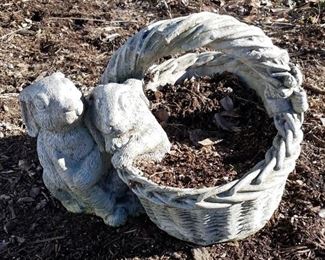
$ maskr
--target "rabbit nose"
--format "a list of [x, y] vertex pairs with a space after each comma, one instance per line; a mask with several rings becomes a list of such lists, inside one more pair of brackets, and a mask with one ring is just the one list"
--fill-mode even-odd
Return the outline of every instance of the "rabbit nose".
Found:
[[81, 100], [75, 101], [71, 101], [73, 100], [69, 101], [67, 105], [64, 109], [65, 114], [66, 113], [75, 111], [74, 112], [79, 116], [82, 114], [83, 110], [83, 104]]
[[63, 109], [64, 112], [71, 112], [75, 110], [76, 109], [76, 105], [72, 102], [71, 101], [69, 102], [68, 103]]
[[109, 131], [112, 132], [116, 132], [118, 128], [116, 124], [112, 123], [110, 123], [109, 126]]
[[83, 112], [83, 103], [81, 102], [80, 101], [77, 107], [76, 112], [77, 116], [80, 116]]

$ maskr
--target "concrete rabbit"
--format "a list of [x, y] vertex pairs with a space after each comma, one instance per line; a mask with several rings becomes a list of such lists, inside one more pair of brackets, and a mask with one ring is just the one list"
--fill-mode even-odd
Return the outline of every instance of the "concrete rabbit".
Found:
[[119, 226], [125, 222], [129, 213], [127, 208], [134, 202], [133, 211], [139, 208], [137, 200], [130, 193], [128, 189], [117, 176], [116, 172], [110, 165], [110, 159], [107, 153], [101, 153], [98, 147], [83, 122], [84, 106], [81, 93], [70, 80], [64, 77], [62, 73], [57, 72], [34, 83], [23, 90], [20, 95], [20, 100], [23, 118], [29, 135], [37, 138], [37, 150], [40, 162], [43, 168], [43, 179], [46, 186], [54, 196], [61, 201], [65, 208], [72, 212], [79, 213], [83, 212], [95, 214], [103, 219], [106, 224], [113, 226]]

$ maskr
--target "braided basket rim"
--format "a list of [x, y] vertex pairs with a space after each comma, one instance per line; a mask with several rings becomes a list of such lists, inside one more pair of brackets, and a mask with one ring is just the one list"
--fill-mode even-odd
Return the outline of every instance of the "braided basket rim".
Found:
[[[194, 188], [181, 188], [161, 185], [152, 181], [144, 175], [141, 170], [133, 166], [133, 162], [117, 169], [120, 178], [139, 196], [145, 197], [150, 200], [156, 198], [154, 203], [160, 202], [166, 204], [184, 206], [184, 200], [187, 205], [197, 204], [209, 198], [215, 198], [212, 203], [227, 202], [230, 197], [232, 201], [237, 201], [236, 196], [241, 191], [245, 193], [259, 193], [284, 183], [288, 175], [295, 167], [295, 162], [300, 153], [300, 144], [303, 138], [301, 128], [303, 120], [303, 114], [307, 109], [307, 101], [305, 93], [301, 86], [302, 81], [301, 74], [298, 68], [290, 63], [287, 52], [273, 45], [269, 38], [257, 27], [247, 25], [229, 16], [213, 14], [208, 12], [204, 12], [183, 17], [157, 22], [143, 29], [128, 40], [114, 55], [107, 67], [102, 77], [102, 83], [125, 81], [126, 75], [118, 75], [118, 68], [122, 66], [120, 59], [124, 58], [133, 47], [127, 48], [138, 38], [147, 43], [157, 30], [159, 35], [163, 35], [163, 30], [170, 31], [169, 24], [177, 27], [179, 23], [194, 20], [192, 27], [196, 25], [200, 17], [205, 17], [204, 22], [210, 21], [206, 17], [213, 19], [224, 17], [228, 22], [241, 26], [246, 30], [252, 30], [252, 34], [245, 35], [244, 40], [255, 46], [254, 38], [257, 33], [259, 42], [261, 37], [267, 42], [246, 53], [240, 55], [240, 60], [247, 55], [247, 60], [263, 64], [264, 80], [273, 87], [264, 91], [264, 105], [273, 106], [268, 112], [273, 116], [278, 133], [274, 138], [273, 144], [266, 154], [265, 159], [259, 162], [243, 176], [225, 184], [212, 187]], [[140, 74], [135, 68], [141, 58], [146, 59], [146, 53], [137, 53], [137, 61], [129, 66], [128, 77], [142, 79], [149, 66], [144, 65]], [[273, 104], [274, 100], [288, 109], [283, 111], [277, 111]], [[237, 39], [232, 36], [222, 38], [223, 41], [233, 40], [233, 49]], [[168, 45], [180, 35], [171, 40], [166, 35]], [[185, 49], [194, 49], [190, 42]], [[216, 37], [209, 44], [213, 46], [215, 40], [221, 40]], [[244, 49], [246, 48], [245, 42], [241, 41], [237, 44], [242, 44]], [[205, 202], [200, 206], [207, 207]], [[175, 48], [169, 50], [172, 54]], [[268, 54], [263, 57], [263, 51]], [[143, 40], [146, 35], [149, 39]], [[265, 188], [258, 189], [259, 185]], [[248, 200], [254, 199], [248, 196]], [[277, 147], [273, 150], [275, 143]], [[280, 55], [273, 55], [273, 52]], [[262, 71], [257, 73], [262, 75]], [[273, 83], [276, 78], [277, 83]], [[278, 103], [274, 103], [276, 108]], [[277, 149], [282, 151], [277, 153]], [[254, 187], [250, 189], [252, 183]], [[203, 46], [208, 45], [204, 42]], [[141, 50], [145, 49], [142, 45]], [[264, 71], [268, 72], [266, 76]], [[240, 196], [237, 196], [240, 202]]]

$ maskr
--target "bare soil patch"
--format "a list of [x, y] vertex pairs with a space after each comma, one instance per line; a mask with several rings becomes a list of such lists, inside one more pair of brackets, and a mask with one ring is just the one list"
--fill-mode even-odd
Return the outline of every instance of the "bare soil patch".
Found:
[[241, 177], [245, 173], [255, 164], [264, 157], [266, 151], [271, 145], [276, 132], [261, 103], [254, 91], [241, 84], [237, 77], [229, 73], [224, 73], [211, 78], [207, 77], [188, 80], [179, 85], [171, 85], [163, 86], [156, 92], [148, 91], [147, 95], [152, 103], [152, 111], [166, 132], [172, 144], [171, 150], [161, 162], [138, 162], [140, 167], [148, 178], [161, 185], [183, 188], [196, 188], [217, 186]]

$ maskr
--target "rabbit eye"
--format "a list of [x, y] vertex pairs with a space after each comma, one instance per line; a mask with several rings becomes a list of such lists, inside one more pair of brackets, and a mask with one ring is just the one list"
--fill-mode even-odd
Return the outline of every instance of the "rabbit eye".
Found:
[[47, 96], [36, 96], [33, 102], [33, 103], [37, 110], [43, 110], [48, 106], [49, 102], [47, 98], [45, 97]]
[[96, 107], [98, 108], [102, 107], [102, 103], [101, 99], [96, 99], [98, 100], [95, 100]]
[[118, 100], [119, 107], [124, 111], [128, 111], [133, 104], [134, 101], [130, 98], [128, 93], [122, 93]]

